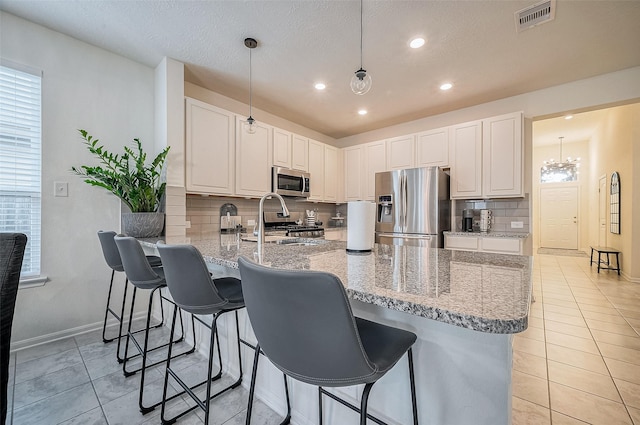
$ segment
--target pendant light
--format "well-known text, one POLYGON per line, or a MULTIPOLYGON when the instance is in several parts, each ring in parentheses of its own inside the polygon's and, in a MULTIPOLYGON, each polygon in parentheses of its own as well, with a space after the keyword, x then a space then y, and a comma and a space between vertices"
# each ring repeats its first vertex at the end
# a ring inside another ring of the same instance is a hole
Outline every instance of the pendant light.
POLYGON ((250 56, 250 88, 249 111, 249 116, 246 121, 245 129, 248 134, 254 134, 256 131, 255 119, 252 116, 252 50, 257 47, 257 41, 252 38, 246 38, 244 41, 244 45, 249 48, 250 56))
POLYGON ((362 63, 363 49, 363 0, 361 0, 360 5, 360 68, 356 71, 354 76, 352 77, 350 85, 353 92, 358 95, 363 95, 367 93, 371 88, 372 82, 371 76, 367 74, 367 70, 363 69, 362 63))

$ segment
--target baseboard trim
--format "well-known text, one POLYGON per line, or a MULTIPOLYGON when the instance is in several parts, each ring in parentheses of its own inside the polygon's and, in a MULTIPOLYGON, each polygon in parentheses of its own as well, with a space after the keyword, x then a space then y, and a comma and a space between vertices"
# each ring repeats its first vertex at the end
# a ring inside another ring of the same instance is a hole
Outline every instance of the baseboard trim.
MULTIPOLYGON (((10 346, 10 352, 18 351, 56 341, 71 337, 72 337, 102 329, 103 321, 100 321, 89 324, 40 336, 19 341, 12 342, 10 346)), ((146 312, 142 312, 134 314, 134 320, 142 319, 146 319, 146 312)), ((114 326, 118 322, 114 319, 108 322, 108 326, 114 326)))

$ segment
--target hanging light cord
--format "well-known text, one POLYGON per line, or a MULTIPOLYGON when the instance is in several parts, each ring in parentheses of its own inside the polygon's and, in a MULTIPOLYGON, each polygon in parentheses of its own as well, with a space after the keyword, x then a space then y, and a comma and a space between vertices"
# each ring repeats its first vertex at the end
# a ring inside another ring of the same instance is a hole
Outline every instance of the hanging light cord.
POLYGON ((249 49, 250 53, 250 112, 249 116, 252 117, 252 51, 253 49, 251 48, 249 49))
POLYGON ((560 160, 561 164, 563 162, 562 147, 562 142, 564 137, 559 137, 560 141, 560 160))
POLYGON ((361 60, 360 69, 364 68, 363 67, 363 0, 361 0, 360 3, 360 46, 361 60))

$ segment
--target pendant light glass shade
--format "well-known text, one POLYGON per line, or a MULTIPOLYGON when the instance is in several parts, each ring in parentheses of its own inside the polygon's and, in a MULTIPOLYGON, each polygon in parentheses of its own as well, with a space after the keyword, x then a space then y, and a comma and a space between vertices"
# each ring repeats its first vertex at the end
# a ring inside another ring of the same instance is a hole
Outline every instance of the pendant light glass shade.
POLYGON ((350 85, 352 92, 358 95, 363 95, 367 93, 371 89, 372 83, 372 77, 365 72, 367 71, 361 68, 353 75, 350 85))
POLYGON ((255 123, 255 118, 254 120, 252 116, 249 116, 246 121, 245 128, 246 132, 249 134, 255 134, 256 132, 257 126, 255 123))
POLYGON ((243 41, 245 46, 250 49, 250 90, 249 111, 249 115, 244 126, 245 130, 248 134, 255 134, 256 128, 255 120, 252 116, 252 56, 251 52, 257 45, 257 41, 252 38, 247 38, 243 41))
POLYGON ((353 93, 359 95, 363 95, 367 93, 371 88, 372 84, 372 78, 362 66, 363 46, 363 15, 362 11, 363 7, 363 3, 362 0, 360 2, 360 67, 354 74, 351 80, 350 85, 351 89, 353 93))

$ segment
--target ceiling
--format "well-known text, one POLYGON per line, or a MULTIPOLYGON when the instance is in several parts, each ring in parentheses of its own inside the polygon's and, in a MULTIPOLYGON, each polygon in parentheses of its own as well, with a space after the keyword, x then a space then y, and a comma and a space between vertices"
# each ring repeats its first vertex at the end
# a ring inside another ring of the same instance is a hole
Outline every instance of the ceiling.
POLYGON ((249 98, 249 52, 242 42, 247 37, 257 38, 259 45, 253 52, 253 106, 335 138, 340 138, 359 133, 576 80, 640 65, 640 1, 557 1, 555 20, 519 33, 515 29, 514 12, 531 5, 537 1, 472 0, 466 1, 401 1, 363 0, 364 66, 373 78, 372 90, 364 96, 353 95, 349 87, 350 78, 359 67, 359 2, 351 0, 335 1, 308 0, 266 1, 233 0, 221 1, 178 1, 0 0, 0 9, 153 67, 166 55, 186 64, 185 80, 246 103, 249 98), (415 36, 426 37, 427 44, 418 50, 410 49, 407 42, 415 36), (447 80, 455 84, 453 89, 443 93, 438 87, 447 80), (323 93, 312 88, 315 81, 323 81, 328 87, 323 93), (361 107, 369 111, 364 117, 356 113, 361 107))
POLYGON ((600 127, 604 125, 609 115, 609 109, 601 109, 572 115, 572 118, 568 120, 563 117, 557 117, 533 122, 533 146, 536 147, 548 145, 559 145, 559 138, 563 136, 563 143, 567 143, 589 141, 592 137, 598 133, 600 127))

